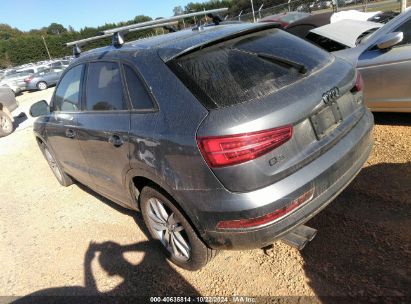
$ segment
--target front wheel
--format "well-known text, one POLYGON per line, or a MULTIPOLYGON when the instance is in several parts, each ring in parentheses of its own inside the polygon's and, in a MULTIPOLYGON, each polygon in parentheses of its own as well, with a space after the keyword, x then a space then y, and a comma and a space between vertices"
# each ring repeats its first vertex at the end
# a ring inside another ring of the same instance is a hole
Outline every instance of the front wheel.
POLYGON ((159 240, 165 250, 168 258, 175 264, 187 270, 197 270, 204 266, 216 255, 217 251, 209 248, 201 241, 192 227, 175 205, 171 201, 171 200, 154 187, 145 186, 142 191, 140 196, 141 204, 141 208, 144 220, 152 238, 159 240))
POLYGON ((0 110, 0 137, 6 136, 12 133, 13 131, 13 123, 9 115, 6 113, 0 110))

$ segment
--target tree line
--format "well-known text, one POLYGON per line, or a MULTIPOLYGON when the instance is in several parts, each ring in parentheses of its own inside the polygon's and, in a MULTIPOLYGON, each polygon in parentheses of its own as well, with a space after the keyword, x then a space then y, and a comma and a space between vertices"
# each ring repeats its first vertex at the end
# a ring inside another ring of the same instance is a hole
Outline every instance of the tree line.
MULTIPOLYGON (((107 24, 97 27, 86 27, 76 31, 71 25, 66 28, 62 24, 54 23, 40 29, 35 29, 28 31, 21 31, 6 24, 0 24, 0 68, 5 68, 48 59, 48 55, 44 42, 46 43, 52 58, 58 58, 71 55, 73 50, 62 45, 67 42, 82 39, 97 35, 97 33, 107 29, 130 24, 152 20, 149 16, 139 15, 133 19, 125 22, 107 24)), ((228 14, 233 17, 237 15, 239 11, 249 12, 251 9, 250 0, 209 0, 202 2, 191 2, 184 7, 178 6, 174 8, 173 13, 176 15, 198 11, 224 7, 229 7, 228 14)), ((254 0, 254 5, 256 9, 262 4, 266 7, 277 5, 286 2, 286 0, 254 0)), ((156 30, 147 30, 142 32, 135 32, 127 35, 127 40, 132 40, 156 34, 156 30)), ((90 49, 110 44, 110 38, 106 38, 92 43, 84 47, 84 50, 90 49)), ((189 24, 195 21, 191 19, 187 19, 185 24, 189 24)), ((183 26, 180 22, 179 27, 183 26)))
MULTIPOLYGON (((62 44, 72 41, 95 36, 101 31, 112 28, 152 20, 149 16, 140 15, 126 22, 107 24, 97 27, 86 27, 76 32, 70 25, 67 29, 62 25, 57 23, 53 23, 48 26, 41 29, 36 29, 25 32, 12 27, 6 24, 0 24, 0 68, 6 68, 23 64, 45 60, 49 58, 45 46, 45 42, 52 58, 60 58, 65 56, 72 55, 72 49, 64 46, 62 44)), ((146 31, 131 33, 127 35, 127 40, 133 40, 155 34, 155 30, 146 30, 146 31)), ((111 44, 111 38, 105 38, 89 44, 82 49, 86 50, 111 44)))

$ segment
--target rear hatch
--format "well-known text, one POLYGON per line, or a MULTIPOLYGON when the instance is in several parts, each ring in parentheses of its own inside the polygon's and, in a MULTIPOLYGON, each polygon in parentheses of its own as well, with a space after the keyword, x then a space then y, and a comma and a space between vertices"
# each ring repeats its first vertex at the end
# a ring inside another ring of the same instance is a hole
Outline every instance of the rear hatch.
POLYGON ((363 111, 363 105, 357 101, 363 98, 352 89, 355 85, 355 70, 347 63, 298 38, 277 29, 270 29, 235 38, 182 56, 169 62, 169 66, 205 107, 210 111, 200 126, 197 133, 199 148, 205 160, 223 185, 230 191, 243 192, 251 191, 273 183, 297 170, 323 153, 353 126, 363 111))

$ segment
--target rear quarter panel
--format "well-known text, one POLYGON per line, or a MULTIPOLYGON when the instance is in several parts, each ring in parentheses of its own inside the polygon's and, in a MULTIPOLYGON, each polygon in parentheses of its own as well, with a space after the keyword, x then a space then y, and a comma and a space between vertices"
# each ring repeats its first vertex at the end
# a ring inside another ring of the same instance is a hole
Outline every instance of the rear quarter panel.
POLYGON ((192 218, 196 218, 191 212, 192 208, 191 203, 184 200, 182 193, 189 190, 203 190, 222 189, 221 185, 203 160, 196 143, 196 132, 200 124, 208 114, 207 110, 202 106, 157 55, 157 53, 143 52, 139 54, 131 53, 126 56, 122 56, 128 63, 132 63, 143 76, 147 84, 151 89, 159 110, 148 113, 132 113, 130 137, 130 155, 132 171, 128 176, 129 181, 136 176, 143 176, 152 180, 169 192, 192 218))

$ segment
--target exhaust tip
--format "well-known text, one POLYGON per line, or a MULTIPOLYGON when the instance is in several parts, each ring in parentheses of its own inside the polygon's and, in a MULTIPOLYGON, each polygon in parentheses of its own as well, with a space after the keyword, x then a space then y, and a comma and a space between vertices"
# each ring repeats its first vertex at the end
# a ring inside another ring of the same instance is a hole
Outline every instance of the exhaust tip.
POLYGON ((299 250, 302 250, 308 243, 314 239, 317 233, 317 230, 304 225, 301 225, 296 228, 289 233, 282 237, 281 240, 288 245, 293 247, 299 250))

